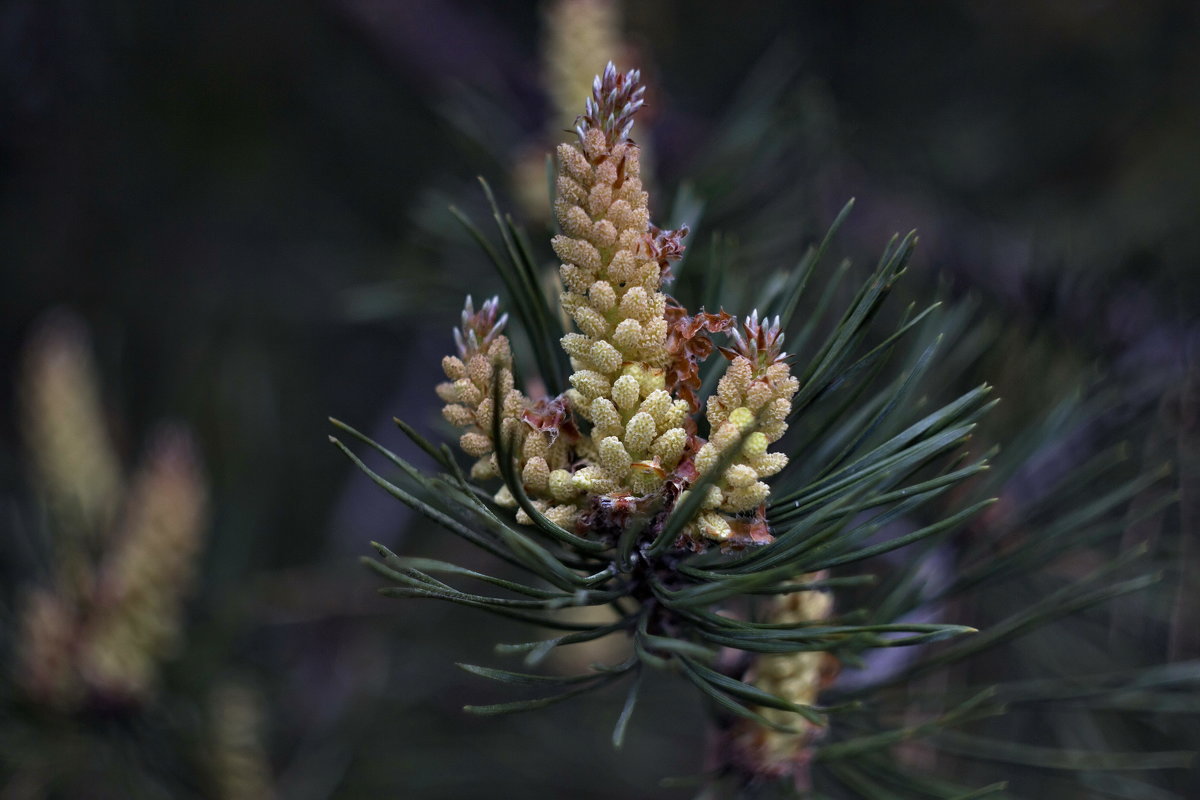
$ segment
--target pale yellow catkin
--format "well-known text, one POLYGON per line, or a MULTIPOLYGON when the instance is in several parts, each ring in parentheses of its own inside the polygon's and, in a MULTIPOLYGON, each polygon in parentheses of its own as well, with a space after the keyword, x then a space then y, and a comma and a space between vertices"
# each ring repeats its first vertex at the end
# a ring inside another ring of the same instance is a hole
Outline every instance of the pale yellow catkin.
POLYGON ((679 461, 688 437, 683 425, 690 408, 666 392, 666 297, 661 291, 661 267, 646 238, 650 229, 647 193, 641 188, 639 150, 631 141, 609 142, 603 130, 595 127, 586 130, 582 143, 562 144, 558 149, 559 173, 555 209, 563 232, 551 242, 561 260, 562 304, 580 330, 564 337, 561 342, 575 369, 568 394, 576 411, 592 423, 591 446, 596 456, 592 465, 575 472, 575 487, 591 495, 624 492, 641 496, 656 490, 679 461))
MULTIPOLYGON (((610 60, 623 61, 629 48, 623 42, 621 4, 615 0, 553 0, 545 4, 541 42, 542 64, 542 81, 547 97, 547 135, 550 142, 560 141, 563 131, 572 127, 578 114, 579 100, 590 93, 596 68, 610 60)), ((513 167, 513 189, 525 218, 543 223, 551 222, 544 141, 540 137, 535 144, 527 148, 515 159, 513 167)))
POLYGON ((82 634, 79 655, 79 670, 90 690, 102 695, 138 700, 148 698, 155 690, 160 662, 174 654, 181 638, 183 604, 192 582, 204 536, 207 507, 207 491, 190 437, 178 429, 169 429, 159 435, 132 484, 115 545, 102 564, 91 612, 82 634))
MULTIPOLYGON (((580 511, 575 501, 578 492, 560 480, 568 463, 568 439, 534 427, 530 422, 546 411, 537 407, 514 384, 511 348, 507 337, 500 333, 506 317, 499 314, 497 297, 486 301, 477 313, 469 296, 462 317, 462 325, 456 332, 459 353, 443 358, 443 371, 449 380, 437 386, 437 395, 444 401, 443 418, 463 430, 459 442, 464 452, 476 459, 470 475, 479 481, 500 475, 494 438, 496 427, 496 397, 500 398, 499 433, 511 451, 516 471, 534 507, 552 521, 565 528, 573 528, 580 511)), ((497 492, 495 499, 500 505, 512 507, 518 504, 506 485, 497 492)), ((524 509, 519 509, 516 519, 524 525, 532 522, 524 509)))
MULTIPOLYGON (((771 722, 793 729, 794 734, 769 728, 750 720, 738 720, 732 732, 733 747, 738 758, 748 762, 756 774, 779 776, 805 769, 812 755, 811 745, 825 733, 825 728, 803 719, 792 712, 773 708, 760 707, 755 710, 771 722)), ((837 662, 829 652, 813 651, 757 656, 748 678, 757 688, 798 705, 815 706, 821 691, 828 685, 837 669, 837 662)), ((833 608, 832 594, 820 590, 805 590, 777 596, 766 618, 768 622, 796 626, 811 625, 830 618, 833 608)), ((812 582, 824 573, 799 576, 797 583, 812 582)))
POLYGON ((755 312, 742 325, 746 335, 736 334, 737 347, 718 384, 716 393, 707 398, 706 413, 711 438, 697 452, 695 462, 698 472, 703 476, 715 469, 729 448, 740 445, 740 450, 717 479, 702 505, 702 511, 694 525, 700 535, 721 540, 733 534, 726 516, 754 511, 765 503, 771 491, 765 480, 781 471, 789 461, 784 453, 770 451, 769 446, 779 440, 786 431, 793 398, 800 385, 778 348, 783 342, 778 320, 760 322, 755 312))
POLYGON ((212 769, 215 797, 219 800, 270 800, 276 796, 272 776, 272 772, 264 743, 265 731, 265 716, 261 694, 243 682, 227 680, 219 684, 210 697, 209 709, 212 737, 212 769))
POLYGON ((122 470, 111 440, 101 402, 99 382, 89 345, 86 329, 78 319, 64 311, 55 311, 39 324, 26 348, 20 387, 21 422, 37 483, 55 525, 56 540, 62 543, 87 541, 108 530, 122 496, 122 470))
POLYGON ((589 96, 597 66, 612 60, 620 60, 625 54, 625 46, 622 40, 620 4, 614 0, 558 0, 545 5, 543 55, 546 90, 552 105, 551 132, 556 139, 563 130, 572 128, 577 115, 580 98, 589 96))

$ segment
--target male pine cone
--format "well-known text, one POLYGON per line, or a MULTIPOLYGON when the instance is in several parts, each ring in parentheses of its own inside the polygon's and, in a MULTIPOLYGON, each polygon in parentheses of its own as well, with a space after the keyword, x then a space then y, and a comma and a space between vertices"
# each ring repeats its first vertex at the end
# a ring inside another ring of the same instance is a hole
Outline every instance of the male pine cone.
MULTIPOLYGON (((593 84, 593 94, 575 125, 579 140, 558 146, 555 213, 562 232, 551 243, 560 260, 561 306, 577 327, 559 342, 572 362, 571 387, 561 397, 534 402, 513 386, 511 353, 494 298, 477 314, 469 298, 457 336, 459 355, 447 357, 442 364, 450 382, 439 385, 446 420, 464 429, 459 444, 476 462, 471 476, 482 480, 499 474, 493 430, 513 442, 512 452, 523 488, 537 509, 559 525, 585 535, 612 530, 612 509, 636 507, 649 497, 677 502, 698 479, 722 464, 722 471, 707 489, 698 516, 685 527, 684 535, 699 548, 714 541, 737 544, 769 540, 769 536, 737 537, 735 530, 748 514, 760 519, 770 489, 763 480, 783 469, 787 457, 767 450, 783 434, 797 384, 780 350, 782 332, 754 313, 735 334, 725 374, 707 405, 709 439, 700 437, 696 419, 697 362, 713 349, 699 334, 729 330, 735 320, 725 313, 690 316, 663 292, 672 262, 681 256, 687 228, 664 232, 650 223, 649 198, 641 183, 639 148, 628 136, 644 98, 638 70, 622 74, 610 63, 593 84), (578 435, 573 416, 591 425, 587 436, 578 435)), ((500 505, 517 505, 506 487, 495 495, 500 505)), ((518 522, 531 522, 523 510, 517 513, 518 522)))

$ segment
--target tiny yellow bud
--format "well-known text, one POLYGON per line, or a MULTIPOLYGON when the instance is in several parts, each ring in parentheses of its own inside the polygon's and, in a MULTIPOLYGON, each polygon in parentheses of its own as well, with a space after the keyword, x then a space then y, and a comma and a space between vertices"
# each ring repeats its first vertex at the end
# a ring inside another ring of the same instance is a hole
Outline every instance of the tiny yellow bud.
POLYGON ((457 357, 448 355, 443 357, 442 364, 443 370, 448 378, 452 380, 457 380, 467 376, 465 366, 461 360, 457 357))
POLYGON ((769 496, 769 487, 764 482, 756 482, 746 487, 738 488, 726 494, 722 507, 726 510, 733 512, 750 511, 759 506, 769 496))
POLYGON ((618 235, 618 231, 611 221, 604 219, 598 221, 592 225, 588 237, 597 247, 604 248, 610 248, 615 242, 618 235))
POLYGON ((565 208, 582 203, 586 197, 586 191, 577 181, 566 175, 560 175, 556 181, 556 191, 557 197, 556 206, 560 204, 565 208))
MULTIPOLYGON (((665 386, 665 378, 664 371, 660 368, 650 368, 643 371, 639 379, 642 395, 647 396, 659 390, 663 390, 665 386)), ((687 402, 682 400, 684 409, 687 409, 687 402)), ((681 418, 677 424, 683 423, 681 418)))
POLYGON ((559 221, 565 234, 572 237, 581 238, 588 237, 592 229, 592 220, 584 210, 575 204, 564 208, 564 213, 559 214, 559 221))
POLYGON ((622 230, 629 229, 637 229, 646 230, 649 220, 648 214, 645 209, 634 209, 623 194, 618 192, 618 197, 610 206, 606 217, 613 222, 616 227, 622 230))
POLYGON ((642 342, 643 336, 642 324, 637 320, 630 318, 622 321, 618 324, 612 335, 612 340, 624 353, 632 355, 637 353, 642 342))
POLYGON ((578 491, 572 480, 572 476, 566 469, 556 469, 549 474, 547 483, 550 494, 557 500, 562 501, 567 501, 576 495, 578 491))
POLYGON ((672 400, 669 394, 664 390, 655 390, 647 393, 639 408, 639 412, 649 413, 657 425, 664 429, 671 427, 668 423, 672 408, 672 400))
POLYGON ((618 435, 623 429, 621 416, 613 402, 607 398, 599 397, 591 402, 590 413, 595 431, 604 433, 600 438, 610 435, 618 435))
POLYGON ((572 505, 563 504, 554 506, 544 511, 545 516, 552 522, 568 530, 573 529, 580 510, 572 505))
POLYGON ((681 427, 690 414, 690 407, 687 401, 681 399, 673 401, 671 412, 667 420, 662 427, 681 427))
POLYGON ((724 494, 720 487, 715 485, 710 485, 707 490, 705 499, 703 504, 703 508, 708 509, 714 509, 720 506, 724 500, 724 494))
POLYGON ((571 263, 567 263, 560 266, 559 274, 563 284, 567 290, 561 299, 561 306, 569 312, 572 308, 570 301, 570 292, 580 297, 585 292, 594 278, 595 274, 571 263))
POLYGON ((770 476, 778 473, 785 467, 788 462, 788 458, 786 454, 782 453, 763 453, 765 454, 752 459, 751 464, 758 473, 760 478, 770 476))
POLYGON ((730 414, 728 420, 736 426, 741 431, 749 430, 754 425, 755 419, 754 413, 748 408, 743 406, 734 409, 730 414))
POLYGON ((616 296, 615 291, 611 283, 600 280, 592 284, 588 292, 589 299, 593 308, 602 313, 606 313, 614 308, 616 304, 616 296))
POLYGON ((769 443, 766 435, 761 432, 753 432, 747 438, 742 448, 742 452, 748 459, 753 459, 764 454, 769 443))
POLYGON ((470 358, 466 364, 467 376, 471 382, 482 389, 486 389, 490 385, 492 374, 492 367, 485 355, 478 353, 470 358))
POLYGON ((757 411, 763 408, 774 396, 774 391, 769 385, 761 381, 754 381, 749 386, 746 392, 745 398, 746 406, 753 411, 757 411))
POLYGON ((729 538, 732 534, 731 526, 723 516, 715 512, 709 512, 700 515, 697 520, 700 533, 707 538, 723 541, 729 538))
POLYGON ((637 406, 640 395, 640 386, 638 380, 630 375, 622 375, 612 385, 611 395, 616 405, 622 412, 629 413, 637 406))
POLYGON ((565 143, 558 146, 557 153, 560 171, 583 187, 589 186, 594 178, 592 170, 582 152, 573 145, 565 143))
POLYGON ((576 265, 581 269, 593 273, 600 269, 602 265, 599 253, 591 243, 583 239, 577 238, 571 238, 560 234, 553 237, 551 244, 555 252, 564 262, 576 265))
POLYGON ((593 338, 598 339, 606 337, 609 331, 609 325, 603 314, 588 306, 580 306, 570 313, 582 331, 593 338))
POLYGON ((724 450, 734 444, 742 434, 739 428, 732 421, 727 421, 720 426, 712 435, 710 439, 711 443, 720 450, 724 450))
POLYGON ((741 405, 746 390, 752 376, 752 368, 748 359, 739 356, 729 364, 724 375, 718 383, 717 393, 721 400, 727 408, 734 408, 741 405))
MULTIPOLYGON (((612 281, 618 283, 627 283, 631 281, 637 271, 638 260, 628 247, 617 251, 610 261, 608 269, 609 276, 612 281)), ((634 235, 632 244, 636 245, 639 239, 634 235)), ((627 238, 622 233, 621 240, 627 238)))
POLYGON ((613 435, 602 440, 598 447, 598 460, 605 473, 615 481, 620 481, 628 472, 633 460, 629 453, 619 439, 613 435))
POLYGON ((548 489, 550 471, 544 458, 539 456, 528 460, 522 472, 522 481, 527 491, 541 493, 548 489))
POLYGON ((511 368, 511 347, 507 337, 500 335, 495 338, 487 350, 487 356, 491 364, 511 368))
POLYGON ((611 385, 606 376, 591 370, 580 370, 570 376, 570 382, 581 394, 590 399, 602 396, 608 393, 611 385))
POLYGON ((469 431, 461 435, 459 442, 461 447, 467 454, 477 458, 487 455, 492 449, 492 444, 490 439, 485 435, 480 432, 469 431))
POLYGON ((703 445, 695 456, 694 462, 698 472, 702 475, 706 474, 716 463, 719 457, 719 452, 712 442, 708 442, 703 445))
POLYGON ((487 480, 498 476, 498 471, 492 458, 485 457, 478 460, 471 466, 470 477, 475 480, 480 481, 487 480))
POLYGON ((617 371, 621 366, 623 359, 622 354, 608 342, 603 340, 598 340, 593 343, 591 347, 588 360, 598 372, 609 374, 617 371))
POLYGON ((594 340, 585 335, 577 333, 568 333, 560 339, 560 343, 564 350, 571 358, 578 359, 586 359, 589 357, 594 340))
POLYGON ((463 427, 474 424, 475 420, 475 414, 469 407, 457 404, 450 404, 445 406, 442 410, 443 417, 452 424, 459 427, 463 427))
POLYGON ((602 468, 597 466, 587 466, 573 473, 572 482, 577 489, 592 494, 602 494, 612 491, 616 488, 616 483, 612 478, 608 477, 602 468))
MULTIPOLYGON (((626 161, 626 179, 616 193, 617 197, 627 202, 634 208, 644 210, 648 199, 648 193, 643 190, 641 182, 634 170, 641 169, 634 151, 634 157, 626 161)), ((639 229, 635 226, 630 226, 630 229, 639 229)), ((646 230, 644 225, 639 230, 646 230)))
POLYGON ((484 396, 480 390, 468 377, 454 381, 454 385, 457 395, 457 401, 470 406, 477 406, 484 396))
POLYGON ((616 182, 618 176, 617 165, 617 160, 619 157, 615 148, 608 151, 608 157, 599 162, 593 164, 593 168, 597 183, 603 183, 610 186, 616 182))
MULTIPOLYGON (((505 421, 515 421, 515 418, 521 415, 525 408, 526 400, 520 392, 510 388, 504 391, 504 385, 508 383, 511 387, 511 373, 506 373, 509 380, 502 383, 501 387, 503 396, 501 410, 504 417, 509 418, 505 421)), ((491 398, 485 398, 484 402, 488 402, 491 398)))
POLYGON ((582 413, 590 407, 591 399, 585 396, 579 391, 573 387, 566 390, 564 395, 572 407, 578 410, 582 413))
POLYGON ((649 320, 651 305, 646 291, 642 287, 638 286, 629 289, 621 299, 619 309, 621 314, 627 318, 634 318, 644 322, 649 320))
POLYGON ((731 488, 738 489, 748 487, 757 481, 759 477, 757 473, 751 466, 743 464, 735 464, 728 469, 723 477, 725 481, 731 488))
POLYGON ((631 417, 625 428, 624 445, 629 452, 636 457, 640 457, 648 451, 657 433, 655 423, 651 415, 645 412, 639 412, 631 417))
MULTIPOLYGON (((654 318, 644 325, 641 348, 648 354, 648 358, 657 359, 667 357, 665 346, 665 341, 667 333, 667 321, 662 318, 654 318)), ((658 281, 657 277, 651 280, 658 281)))
POLYGON ((664 467, 671 469, 677 466, 687 441, 687 432, 681 427, 676 427, 667 430, 655 440, 651 448, 652 454, 658 458, 664 467))
POLYGON ((525 436, 521 452, 522 457, 526 459, 532 459, 537 458, 546 459, 549 453, 549 444, 545 435, 539 432, 531 430, 526 427, 527 432, 525 436))
POLYGON ((498 505, 509 508, 516 507, 517 503, 507 486, 502 486, 496 493, 493 498, 494 502, 498 505))
POLYGON ((514 378, 510 369, 501 369, 496 376, 500 394, 507 397, 515 395, 520 397, 520 393, 514 391, 514 378))
POLYGON ((612 202, 612 184, 599 182, 590 189, 586 204, 586 210, 594 217, 604 216, 612 202))

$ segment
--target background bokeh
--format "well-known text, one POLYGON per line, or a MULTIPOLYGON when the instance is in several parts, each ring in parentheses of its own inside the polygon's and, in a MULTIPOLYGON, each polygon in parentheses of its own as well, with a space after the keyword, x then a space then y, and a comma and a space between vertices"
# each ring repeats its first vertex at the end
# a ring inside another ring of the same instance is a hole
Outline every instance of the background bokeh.
MULTIPOLYGON (((536 3, 340 0, 294 2, 13 0, 0 9, 0 453, 0 574, 4 655, 12 656, 21 587, 39 580, 39 514, 17 404, 21 355, 37 320, 52 308, 70 308, 87 326, 116 451, 130 469, 165 419, 191 428, 209 488, 209 531, 188 609, 184 649, 165 666, 161 727, 188 729, 214 682, 233 674, 258 697, 271 776, 280 797, 658 796, 657 777, 696 771, 703 753, 702 710, 690 692, 665 680, 640 712, 624 754, 612 754, 606 739, 620 700, 606 695, 532 716, 479 720, 459 713, 463 702, 496 702, 504 691, 454 670, 453 661, 488 662, 491 641, 529 638, 518 628, 427 603, 383 601, 356 560, 372 539, 413 553, 456 552, 443 536, 376 489, 325 442, 331 414, 420 461, 390 421, 394 414, 441 434, 433 388, 463 294, 492 295, 501 285, 445 209, 452 203, 486 220, 475 176, 483 174, 529 226, 541 258, 550 260, 543 221, 520 206, 514 170, 549 145, 553 111, 543 83, 544 8, 536 3)), ((1103 376, 1140 420, 1134 451, 1147 447, 1147 425, 1196 425, 1182 394, 1195 359, 1200 270, 1200 7, 1188 0, 1117 2, 742 3, 695 1, 630 4, 623 14, 627 51, 651 82, 642 140, 653 160, 656 213, 678 215, 689 197, 704 207, 690 244, 707 248, 716 231, 736 241, 740 270, 768 270, 793 264, 851 196, 858 200, 834 254, 870 264, 892 232, 919 228, 922 244, 906 289, 913 297, 972 297, 1004 334, 986 360, 1012 426, 1082 380, 1103 376)), ((150 756, 148 788, 95 784, 86 796, 211 796, 203 756, 150 756)), ((0 765, 0 797, 40 797, 16 757, 0 765)), ((136 741, 139 722, 117 718, 103 736, 136 741)), ((1200 656, 1193 633, 1173 643, 1175 659, 1200 656)), ((113 756, 137 771, 142 754, 113 756)))

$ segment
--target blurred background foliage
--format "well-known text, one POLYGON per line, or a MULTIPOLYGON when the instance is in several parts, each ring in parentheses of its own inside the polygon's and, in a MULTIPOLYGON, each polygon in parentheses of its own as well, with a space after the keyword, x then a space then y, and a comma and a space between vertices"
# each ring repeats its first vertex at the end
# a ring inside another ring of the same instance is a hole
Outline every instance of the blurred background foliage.
MULTIPOLYGON (((389 420, 393 414, 440 433, 432 389, 463 294, 489 295, 501 287, 445 208, 452 203, 483 219, 475 175, 487 175, 548 260, 545 220, 523 197, 560 120, 544 81, 547 4, 362 0, 284 3, 14 0, 0 10, 0 371, 0 575, 5 676, 0 797, 261 796, 269 782, 280 797, 658 796, 657 777, 695 771, 703 758, 702 711, 689 691, 668 681, 645 698, 625 753, 611 753, 607 736, 619 699, 602 695, 531 716, 479 721, 459 714, 463 701, 492 702, 502 691, 449 668, 452 661, 486 662, 492 640, 525 638, 518 629, 436 606, 384 604, 355 561, 369 539, 427 554, 472 558, 375 489, 325 444, 325 417, 334 413, 420 464, 389 420), (85 325, 113 460, 130 475, 164 418, 189 427, 208 492, 207 528, 177 654, 165 661, 156 700, 49 717, 6 680, 19 656, 18 623, 29 588, 48 582, 55 522, 42 495, 19 402, 23 359, 39 318, 65 306, 85 325)), ((662 224, 693 221, 692 252, 727 259, 731 276, 759 275, 794 264, 851 196, 859 200, 832 253, 866 265, 894 230, 919 229, 922 244, 904 288, 913 298, 969 298, 986 346, 966 372, 993 381, 1004 399, 985 436, 1001 442, 1080 387, 1107 399, 1087 452, 1120 438, 1149 466, 1173 459, 1183 502, 1151 533, 1130 529, 1128 543, 1151 538, 1173 571, 1164 591, 1125 609, 1138 652, 1112 660, 1115 668, 1200 658, 1194 603, 1197 393, 1194 372, 1200 275, 1200 8, 1187 0, 1038 3, 729 3, 697 1, 630 4, 619 11, 625 58, 645 71, 651 87, 639 138, 653 162, 652 200, 662 224)), ((1193 722, 1144 734, 1159 749, 1187 749, 1200 740, 1193 722)), ((1186 798, 1200 792, 1194 773, 1176 772, 1166 786, 1186 798)), ((1055 780, 1033 767, 1021 790, 1036 797, 1055 780)), ((1012 655, 998 652, 980 671, 1003 675, 1012 655)))

